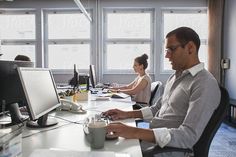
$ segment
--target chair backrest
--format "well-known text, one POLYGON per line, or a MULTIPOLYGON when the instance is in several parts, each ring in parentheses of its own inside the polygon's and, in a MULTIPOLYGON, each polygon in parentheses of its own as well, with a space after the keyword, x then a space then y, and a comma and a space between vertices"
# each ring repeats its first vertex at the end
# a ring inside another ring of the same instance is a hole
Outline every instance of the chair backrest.
POLYGON ((197 143, 194 145, 193 149, 194 153, 194 157, 208 157, 208 156, 210 145, 212 141, 225 116, 225 114, 229 105, 229 95, 227 91, 224 87, 220 87, 221 94, 221 98, 219 106, 217 107, 208 123, 201 136, 197 143))
POLYGON ((152 82, 151 85, 151 96, 149 102, 150 106, 154 104, 154 102, 153 102, 155 98, 157 95, 158 93, 160 97, 162 93, 162 88, 161 90, 162 86, 163 86, 161 81, 154 81, 156 82, 152 82))

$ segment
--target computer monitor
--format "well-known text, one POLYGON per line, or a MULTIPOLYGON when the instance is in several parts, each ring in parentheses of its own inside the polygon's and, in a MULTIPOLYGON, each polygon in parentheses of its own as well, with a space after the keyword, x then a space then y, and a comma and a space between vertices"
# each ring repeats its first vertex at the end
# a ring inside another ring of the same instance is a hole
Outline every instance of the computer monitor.
POLYGON ((39 68, 24 68, 20 67, 18 68, 17 68, 20 79, 26 99, 28 112, 30 117, 32 121, 27 122, 27 126, 29 127, 40 128, 49 127, 57 124, 57 123, 54 118, 49 119, 48 117, 48 113, 56 108, 60 106, 60 100, 57 91, 53 76, 50 70, 51 69, 39 68))
POLYGON ((95 67, 94 65, 90 65, 89 68, 89 73, 90 81, 93 89, 94 88, 96 87, 96 82, 97 84, 96 80, 96 76, 95 67))
POLYGON ((26 103, 25 105, 26 100, 24 96, 19 77, 18 78, 17 67, 34 67, 34 63, 33 62, 25 61, 12 61, 0 60, 0 112, 2 113, 6 111, 10 113, 11 119, 11 123, 0 125, 0 127, 5 127, 20 123, 24 120, 24 119, 19 110, 18 106, 22 107, 26 105, 26 103))
POLYGON ((79 73, 76 67, 76 64, 74 64, 73 77, 69 82, 70 85, 74 87, 72 88, 75 90, 78 88, 79 84, 79 73))

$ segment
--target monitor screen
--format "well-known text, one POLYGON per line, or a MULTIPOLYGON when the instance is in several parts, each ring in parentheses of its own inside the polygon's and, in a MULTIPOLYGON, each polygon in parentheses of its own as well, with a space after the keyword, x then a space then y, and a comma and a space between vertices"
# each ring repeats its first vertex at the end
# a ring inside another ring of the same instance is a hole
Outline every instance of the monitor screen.
POLYGON ((18 70, 19 75, 20 79, 26 99, 28 105, 27 105, 29 112, 28 110, 31 119, 34 120, 39 120, 36 122, 32 121, 27 123, 27 126, 32 127, 46 127, 51 126, 56 124, 56 122, 50 122, 47 118, 49 112, 56 108, 60 106, 60 100, 58 96, 56 87, 53 76, 50 70, 49 69, 41 68, 23 68, 19 67, 18 70))
POLYGON ((25 61, 12 61, 0 60, 0 108, 0 112, 9 111, 10 113, 11 119, 11 123, 5 125, 6 127, 12 125, 16 124, 21 123, 24 119, 20 113, 18 106, 23 107, 21 106, 25 106, 26 99, 25 99, 23 91, 17 71, 17 67, 34 67, 34 63, 33 62, 25 61))
POLYGON ((92 87, 95 88, 97 82, 96 81, 96 77, 95 66, 94 65, 90 65, 89 70, 89 75, 92 87))

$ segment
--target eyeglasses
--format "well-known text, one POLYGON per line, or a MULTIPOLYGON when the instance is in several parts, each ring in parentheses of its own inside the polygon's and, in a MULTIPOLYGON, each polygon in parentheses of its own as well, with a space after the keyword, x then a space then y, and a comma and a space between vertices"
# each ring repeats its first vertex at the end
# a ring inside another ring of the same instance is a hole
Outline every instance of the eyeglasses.
POLYGON ((182 45, 184 44, 177 44, 179 45, 171 46, 165 49, 165 52, 168 53, 169 52, 170 53, 174 53, 175 52, 177 48, 181 46, 182 47, 186 45, 187 44, 182 45))

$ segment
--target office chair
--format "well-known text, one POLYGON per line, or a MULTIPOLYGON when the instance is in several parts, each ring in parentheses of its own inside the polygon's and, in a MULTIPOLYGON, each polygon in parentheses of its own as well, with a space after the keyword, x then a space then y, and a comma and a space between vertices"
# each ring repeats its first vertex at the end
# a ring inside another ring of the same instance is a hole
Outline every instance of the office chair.
MULTIPOLYGON (((160 81, 154 81, 156 82, 152 82, 151 85, 151 94, 149 102, 149 106, 153 105, 155 102, 156 98, 161 96, 163 91, 162 89, 163 85, 162 87, 162 82, 160 81)), ((134 110, 139 109, 145 106, 147 106, 147 103, 141 102, 135 102, 137 103, 133 105, 133 108, 134 110)))
POLYGON ((207 125, 202 134, 200 138, 197 142, 193 147, 193 149, 176 148, 172 147, 168 147, 160 148, 159 146, 155 146, 151 147, 144 151, 143 152, 143 156, 146 157, 150 157, 162 152, 183 152, 190 153, 194 154, 194 157, 208 157, 209 150, 212 140, 214 137, 224 118, 226 112, 229 105, 229 95, 226 89, 225 88, 220 86, 221 96, 220 104, 219 105, 214 112, 207 125))
POLYGON ((149 103, 150 106, 154 104, 156 99, 154 98, 159 98, 162 94, 163 90, 163 86, 161 81, 154 81, 156 82, 152 82, 151 85, 151 95, 149 103))

